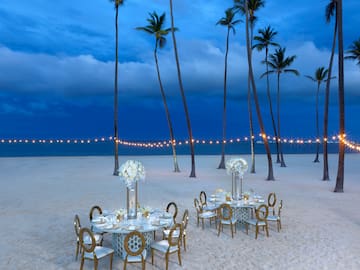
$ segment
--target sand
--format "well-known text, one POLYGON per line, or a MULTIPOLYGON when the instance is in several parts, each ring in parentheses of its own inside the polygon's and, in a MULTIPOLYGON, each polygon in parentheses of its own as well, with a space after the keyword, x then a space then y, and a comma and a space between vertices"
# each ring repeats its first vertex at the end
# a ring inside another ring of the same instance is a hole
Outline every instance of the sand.
MULTIPOLYGON (((244 190, 254 189, 258 193, 266 196, 270 192, 276 192, 278 199, 282 199, 284 204, 282 215, 282 231, 278 233, 274 224, 270 228, 270 237, 265 237, 262 231, 256 241, 252 229, 248 236, 243 228, 239 228, 233 239, 227 227, 218 238, 216 229, 207 223, 204 230, 196 226, 195 210, 193 206, 193 200, 204 189, 209 196, 217 188, 231 189, 231 177, 223 170, 216 169, 220 160, 219 156, 196 156, 197 168, 197 178, 189 178, 190 158, 186 156, 179 156, 181 173, 172 173, 172 160, 170 156, 152 156, 120 157, 120 164, 130 158, 141 161, 146 169, 146 181, 140 182, 139 195, 141 205, 162 208, 170 201, 174 201, 178 204, 180 217, 186 207, 190 211, 187 252, 182 251, 182 266, 178 265, 176 254, 171 256, 169 269, 360 269, 359 253, 360 249, 360 217, 358 210, 360 203, 359 154, 347 154, 346 159, 345 182, 345 193, 334 193, 337 164, 337 155, 329 155, 331 181, 321 181, 322 173, 322 163, 313 163, 313 155, 285 155, 288 168, 280 168, 278 164, 274 164, 275 181, 265 181, 267 173, 265 156, 257 156, 257 174, 245 174, 244 190)), ((125 206, 125 186, 119 178, 112 176, 113 164, 113 157, 33 157, 29 158, 0 158, 0 179, 1 183, 0 200, 0 269, 79 269, 80 263, 75 260, 76 239, 73 224, 74 215, 79 214, 83 226, 89 226, 88 214, 91 206, 98 204, 104 209, 116 209, 125 206)), ((154 267, 147 258, 146 269, 165 269, 165 259, 157 254, 154 267)), ((123 263, 120 258, 114 257, 113 269, 123 269, 123 263)), ((99 269, 108 269, 109 262, 107 258, 100 262, 99 269)), ((106 235, 104 245, 111 247, 111 235, 106 235)), ((85 269, 93 269, 92 262, 86 262, 85 269)), ((139 265, 130 265, 127 269, 141 269, 139 265)), ((249 156, 241 156, 250 161, 249 156)))

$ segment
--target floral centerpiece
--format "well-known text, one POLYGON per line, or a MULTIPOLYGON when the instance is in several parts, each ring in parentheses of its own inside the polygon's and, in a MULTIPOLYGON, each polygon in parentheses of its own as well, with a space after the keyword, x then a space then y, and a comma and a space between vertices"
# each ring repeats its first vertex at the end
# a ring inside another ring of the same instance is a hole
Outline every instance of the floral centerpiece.
POLYGON ((137 187, 138 187, 137 182, 141 180, 145 179, 145 169, 141 162, 133 160, 128 160, 120 166, 119 171, 119 177, 123 180, 127 187, 127 215, 128 219, 136 219, 137 217, 138 194, 137 187))
POLYGON ((226 163, 226 167, 227 173, 232 175, 232 198, 235 200, 241 200, 242 196, 242 181, 244 173, 248 170, 248 166, 247 161, 241 158, 234 158, 229 160, 226 163))
POLYGON ((120 222, 124 218, 126 211, 125 209, 119 209, 115 211, 115 214, 117 222, 120 222))
POLYGON ((145 179, 145 169, 141 162, 133 160, 128 160, 123 164, 122 164, 119 170, 119 175, 121 179, 125 182, 126 186, 130 189, 134 189, 134 185, 137 181, 145 179))
POLYGON ((247 161, 241 158, 234 158, 229 160, 226 163, 226 169, 228 174, 238 173, 241 175, 242 175, 248 170, 248 166, 247 161))

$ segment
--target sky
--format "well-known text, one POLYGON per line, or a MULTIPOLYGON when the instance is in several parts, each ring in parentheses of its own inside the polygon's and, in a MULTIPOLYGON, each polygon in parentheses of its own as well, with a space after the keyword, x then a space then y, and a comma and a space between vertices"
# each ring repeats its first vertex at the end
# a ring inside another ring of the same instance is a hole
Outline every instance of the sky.
MULTIPOLYGON (((106 0, 76 1, 64 0, 55 2, 46 0, 0 0, 0 138, 92 138, 113 135, 113 113, 115 38, 115 13, 114 4, 106 0)), ((316 84, 304 76, 314 76, 316 68, 328 65, 334 25, 325 23, 325 7, 330 1, 294 0, 265 1, 265 6, 257 12, 258 20, 255 25, 255 32, 269 25, 278 32, 275 41, 286 48, 286 56, 297 55, 292 67, 300 72, 300 76, 281 74, 280 85, 280 114, 283 138, 312 138, 316 136, 315 111, 316 84)), ((222 133, 223 81, 226 32, 226 27, 216 25, 217 21, 225 15, 225 10, 234 4, 229 0, 174 0, 174 18, 177 29, 176 36, 182 75, 194 138, 199 139, 221 139, 222 133)), ((145 26, 150 12, 166 13, 165 27, 170 27, 169 1, 159 0, 147 1, 127 0, 119 8, 119 137, 126 140, 162 140, 170 138, 157 78, 153 53, 155 37, 134 29, 139 26, 145 26)), ((227 128, 227 138, 233 138, 249 136, 247 99, 247 61, 244 30, 245 24, 241 23, 236 26, 236 33, 230 35, 228 67, 227 128)), ((168 34, 166 46, 158 52, 160 70, 177 139, 184 139, 188 137, 183 105, 179 90, 171 35, 168 34)), ((360 110, 360 68, 354 61, 345 61, 345 80, 346 130, 349 139, 360 140, 360 127, 358 117, 360 110)), ((352 42, 360 38, 360 0, 348 0, 343 3, 344 47, 346 51, 352 42)), ((253 63, 256 82, 266 133, 272 136, 272 130, 266 93, 265 79, 259 79, 266 67, 261 63, 265 56, 265 52, 253 51, 253 63)), ((333 80, 331 89, 329 135, 337 135, 338 129, 337 80, 333 80)), ((321 128, 323 116, 324 85, 322 85, 319 104, 321 128)), ((275 105, 276 91, 276 78, 273 74, 270 78, 272 98, 275 105)), ((256 115, 254 111, 255 133, 259 133, 256 115)), ((336 53, 333 74, 337 75, 337 57, 336 53)))

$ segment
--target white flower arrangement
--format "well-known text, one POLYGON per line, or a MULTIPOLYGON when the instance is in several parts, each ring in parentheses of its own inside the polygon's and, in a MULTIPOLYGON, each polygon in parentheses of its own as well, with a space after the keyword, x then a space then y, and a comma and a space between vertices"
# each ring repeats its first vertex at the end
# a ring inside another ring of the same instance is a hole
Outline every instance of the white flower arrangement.
POLYGON ((119 170, 119 174, 120 178, 124 181, 126 185, 129 189, 133 189, 134 185, 137 181, 145 179, 145 169, 141 162, 133 160, 128 160, 123 164, 122 164, 119 170))
POLYGON ((228 174, 231 174, 238 173, 241 175, 242 175, 248 170, 248 166, 247 161, 241 158, 234 158, 229 160, 226 163, 226 169, 228 174))

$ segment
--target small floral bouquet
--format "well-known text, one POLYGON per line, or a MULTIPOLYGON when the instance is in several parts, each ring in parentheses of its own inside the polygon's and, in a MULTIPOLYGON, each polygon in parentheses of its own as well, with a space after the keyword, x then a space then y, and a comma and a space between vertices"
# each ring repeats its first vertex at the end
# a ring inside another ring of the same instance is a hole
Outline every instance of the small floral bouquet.
POLYGON ((130 189, 134 189, 134 185, 137 181, 145 179, 145 169, 143 165, 138 161, 132 160, 128 160, 123 164, 122 164, 119 170, 119 175, 121 179, 125 182, 126 186, 130 189))
POLYGON ((115 215, 117 222, 119 222, 124 218, 126 211, 125 209, 119 209, 115 211, 115 215))
POLYGON ((249 200, 251 193, 250 191, 246 191, 243 193, 243 197, 245 200, 249 200))
POLYGON ((231 174, 238 173, 241 175, 242 175, 248 170, 248 166, 247 161, 241 158, 234 158, 229 160, 226 163, 226 169, 228 174, 231 174))
POLYGON ((145 218, 149 217, 150 212, 151 210, 151 208, 147 206, 143 207, 142 208, 141 206, 140 211, 145 218))

